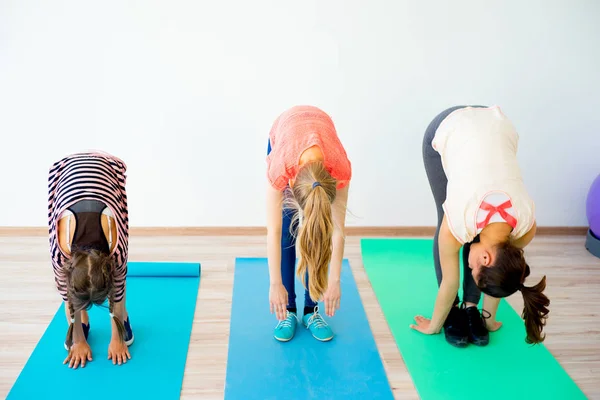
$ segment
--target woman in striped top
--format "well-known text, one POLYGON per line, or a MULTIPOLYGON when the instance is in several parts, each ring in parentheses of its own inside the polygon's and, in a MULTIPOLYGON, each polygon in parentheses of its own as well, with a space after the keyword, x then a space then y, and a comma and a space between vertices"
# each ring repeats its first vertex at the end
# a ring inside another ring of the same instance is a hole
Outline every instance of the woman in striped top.
POLYGON ((545 277, 533 287, 523 285, 530 272, 523 250, 532 240, 536 231, 534 204, 525 187, 517 159, 518 135, 513 125, 498 107, 458 106, 444 111, 433 120, 426 131, 423 143, 423 156, 426 171, 437 208, 438 227, 434 240, 434 260, 439 289, 431 320, 417 315, 413 328, 425 334, 435 334, 444 327, 446 340, 454 346, 463 347, 471 343, 481 346, 488 345, 490 331, 498 330, 502 324, 495 318, 500 299, 521 291, 524 301, 524 317, 528 343, 541 343, 544 339, 542 331, 547 319, 549 300, 543 293, 546 285, 545 277), (463 289, 462 308, 458 307, 459 269, 459 254, 463 248, 463 289), (483 317, 477 308, 482 291, 485 295, 483 305, 483 317))
POLYGON ((49 220, 49 243, 56 284, 64 302, 69 326, 65 343, 68 355, 64 362, 74 369, 92 359, 91 350, 87 342, 90 326, 87 311, 93 304, 102 305, 107 299, 112 325, 112 339, 108 348, 108 357, 115 364, 125 363, 130 357, 128 346, 132 344, 134 339, 125 305, 128 246, 128 212, 125 186, 126 178, 126 166, 124 162, 109 154, 98 152, 85 152, 68 156, 53 164, 49 172, 48 216, 49 220))

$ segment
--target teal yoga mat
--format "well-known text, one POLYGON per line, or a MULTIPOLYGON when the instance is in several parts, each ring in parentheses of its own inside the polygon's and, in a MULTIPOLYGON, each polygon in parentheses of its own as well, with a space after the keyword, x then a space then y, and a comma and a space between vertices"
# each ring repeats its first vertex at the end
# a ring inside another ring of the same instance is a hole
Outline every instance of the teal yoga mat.
POLYGON ((363 239, 361 243, 363 264, 378 300, 419 395, 422 400, 458 400, 481 397, 487 400, 504 399, 516 400, 545 399, 578 400, 586 397, 543 344, 533 347, 524 341, 525 329, 521 318, 505 300, 501 301, 496 318, 503 323, 502 329, 490 334, 490 344, 485 347, 470 346, 464 349, 455 348, 446 343, 443 333, 431 336, 421 334, 409 328, 416 315, 431 316, 438 288, 434 269, 431 239, 363 239))
POLYGON ((200 278, 200 263, 139 262, 130 262, 128 266, 127 287, 127 306, 135 341, 130 348, 131 360, 119 367, 107 359, 107 351, 111 335, 111 327, 107 309, 95 306, 89 311, 91 328, 88 341, 92 349, 93 360, 84 367, 73 370, 62 364, 67 354, 63 346, 67 328, 64 305, 61 305, 30 357, 8 395, 8 399, 51 399, 82 398, 86 400, 119 398, 128 399, 179 399, 188 349, 200 278))

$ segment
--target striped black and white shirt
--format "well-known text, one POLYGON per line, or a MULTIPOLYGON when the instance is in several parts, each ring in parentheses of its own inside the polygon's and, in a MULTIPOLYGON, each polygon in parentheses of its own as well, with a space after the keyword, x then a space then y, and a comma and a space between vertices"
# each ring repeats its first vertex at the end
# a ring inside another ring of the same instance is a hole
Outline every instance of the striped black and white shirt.
POLYGON ((124 295, 127 270, 128 246, 128 213, 126 189, 126 166, 123 161, 109 154, 101 152, 84 152, 67 156, 52 165, 49 172, 48 187, 48 213, 50 252, 57 288, 64 301, 67 301, 66 279, 63 273, 62 265, 69 256, 60 249, 58 238, 58 222, 64 212, 71 206, 81 200, 96 200, 105 204, 110 210, 115 220, 117 228, 117 242, 111 254, 114 260, 115 296, 115 302, 120 302, 124 295))

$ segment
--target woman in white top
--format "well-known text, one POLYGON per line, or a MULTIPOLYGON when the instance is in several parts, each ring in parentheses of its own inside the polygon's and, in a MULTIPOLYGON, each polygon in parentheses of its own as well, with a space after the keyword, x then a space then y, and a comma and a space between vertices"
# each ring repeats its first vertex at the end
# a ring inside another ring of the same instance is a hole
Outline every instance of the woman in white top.
POLYGON ((438 226, 434 240, 434 260, 439 289, 431 321, 418 315, 412 328, 425 334, 436 334, 444 327, 446 339, 453 346, 464 347, 471 343, 484 347, 489 341, 489 332, 499 329, 501 324, 495 317, 500 298, 509 296, 517 291, 521 291, 524 299, 523 317, 525 321, 528 343, 541 343, 544 339, 542 331, 547 319, 549 300, 543 293, 546 285, 545 277, 533 287, 524 286, 524 282, 530 271, 524 257, 523 248, 530 243, 536 232, 534 205, 525 188, 517 160, 518 135, 514 127, 498 107, 468 106, 457 106, 444 111, 433 120, 426 131, 423 144, 423 155, 425 167, 437 208, 438 226), (458 295, 460 271, 458 255, 463 248, 463 296, 461 308, 458 295), (477 307, 482 291, 485 295, 483 305, 484 318, 477 307))

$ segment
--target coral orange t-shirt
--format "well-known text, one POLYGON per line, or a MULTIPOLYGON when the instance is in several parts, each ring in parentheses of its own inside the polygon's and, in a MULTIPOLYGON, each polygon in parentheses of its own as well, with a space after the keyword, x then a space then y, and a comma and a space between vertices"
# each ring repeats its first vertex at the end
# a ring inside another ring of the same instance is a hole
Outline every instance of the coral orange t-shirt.
POLYGON ((322 153, 324 166, 334 179, 338 180, 337 189, 345 188, 351 178, 351 165, 344 148, 338 136, 332 120, 325 112, 316 107, 310 106, 295 106, 281 114, 274 123, 269 135, 271 148, 271 152, 267 157, 267 176, 270 183, 275 189, 283 191, 290 181, 296 178, 300 165, 300 158, 307 149, 317 146, 322 153))

